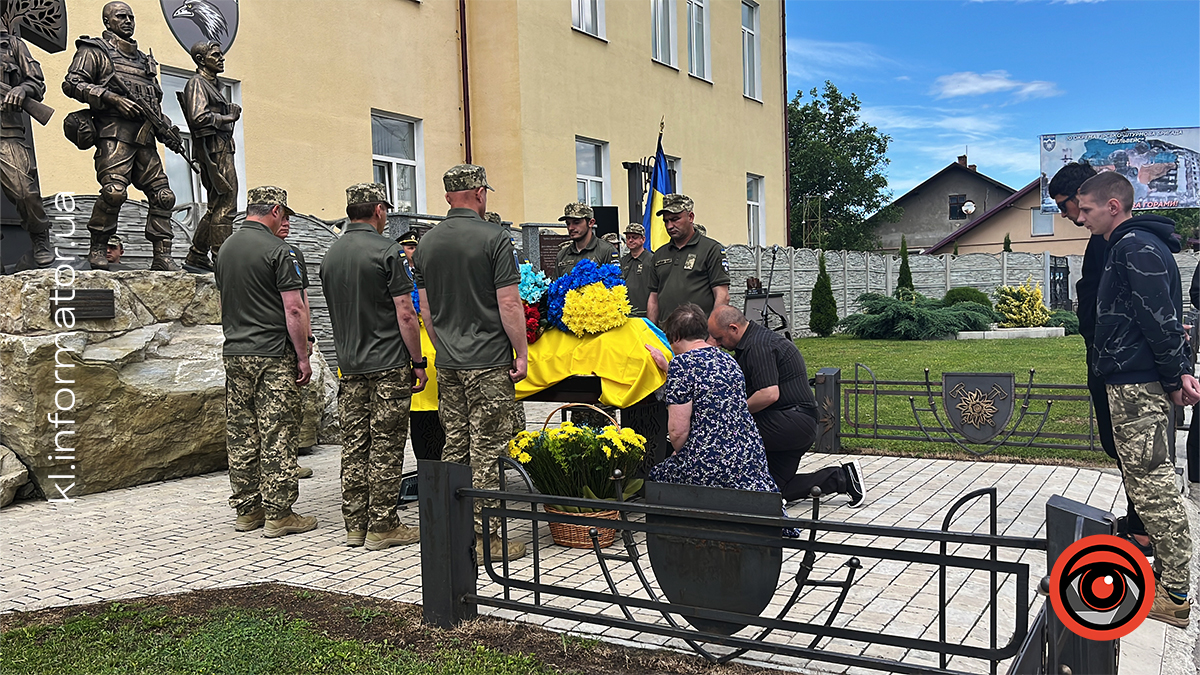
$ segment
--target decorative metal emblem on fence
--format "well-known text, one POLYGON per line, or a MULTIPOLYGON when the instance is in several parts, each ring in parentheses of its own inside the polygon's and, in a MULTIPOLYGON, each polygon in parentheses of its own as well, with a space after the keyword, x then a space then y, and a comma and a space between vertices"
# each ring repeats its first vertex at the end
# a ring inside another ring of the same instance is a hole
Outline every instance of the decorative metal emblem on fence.
POLYGON ((944 373, 942 377, 942 396, 944 409, 953 429, 974 443, 986 443, 994 438, 1005 429, 1012 416, 1015 396, 1015 379, 1013 373, 944 373))

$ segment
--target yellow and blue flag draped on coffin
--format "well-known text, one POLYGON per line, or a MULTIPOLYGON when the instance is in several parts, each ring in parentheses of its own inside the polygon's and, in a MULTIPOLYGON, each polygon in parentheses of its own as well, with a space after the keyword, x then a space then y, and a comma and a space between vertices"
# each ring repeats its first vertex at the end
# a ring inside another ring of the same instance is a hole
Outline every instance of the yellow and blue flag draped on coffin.
MULTIPOLYGON (((602 380, 600 402, 620 408, 629 407, 657 390, 665 381, 665 374, 658 369, 644 345, 656 347, 670 360, 672 354, 663 333, 648 320, 634 318, 619 327, 600 334, 580 337, 555 329, 547 330, 529 349, 528 377, 516 385, 516 399, 523 399, 558 383, 573 375, 596 375, 602 380)), ((421 333, 423 354, 429 358, 430 368, 427 372, 430 380, 425 390, 412 397, 412 412, 437 410, 435 353, 423 327, 421 333)))
POLYGON ((656 214, 662 209, 664 196, 671 193, 666 159, 662 146, 662 134, 660 133, 658 141, 654 165, 651 175, 650 185, 647 197, 643 223, 647 238, 646 245, 647 250, 655 251, 670 240, 666 230, 663 217, 656 214))

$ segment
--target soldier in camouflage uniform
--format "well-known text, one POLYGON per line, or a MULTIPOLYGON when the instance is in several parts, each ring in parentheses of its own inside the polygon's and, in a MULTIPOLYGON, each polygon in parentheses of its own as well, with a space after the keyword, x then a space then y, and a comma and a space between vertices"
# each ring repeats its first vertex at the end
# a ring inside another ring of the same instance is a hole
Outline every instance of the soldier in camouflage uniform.
MULTIPOLYGON (((296 432, 297 455, 311 453, 312 446, 316 445, 321 412, 319 403, 322 393, 318 386, 306 386, 300 392, 301 397, 296 432)), ((306 290, 310 286, 306 265, 302 251, 299 247, 292 245, 291 249, 299 263, 299 269, 302 282, 302 298, 311 318, 311 308, 306 290)), ((286 240, 290 233, 290 222, 286 220, 275 234, 282 240, 286 240)), ((297 478, 303 479, 313 477, 313 470, 308 467, 297 466, 297 478)), ((309 348, 308 346, 309 359, 316 346, 312 333, 308 336, 309 348)))
POLYGON ((307 385, 312 375, 308 357, 310 329, 308 311, 303 298, 301 266, 293 248, 278 238, 278 233, 294 212, 287 205, 287 193, 279 187, 267 186, 249 190, 246 223, 226 241, 232 243, 218 259, 214 278, 221 295, 227 398, 227 443, 231 489, 230 506, 236 510, 235 531, 249 531, 262 527, 267 538, 316 529, 317 519, 293 513, 292 506, 298 497, 295 433, 300 386, 307 385))
POLYGON ((1190 351, 1182 323, 1182 295, 1180 275, 1173 254, 1181 251, 1173 220, 1156 215, 1131 215, 1135 190, 1120 173, 1103 172, 1085 181, 1077 191, 1080 224, 1109 242, 1106 260, 1098 289, 1096 330, 1091 349, 1093 371, 1105 381, 1111 414, 1114 440, 1125 488, 1148 532, 1162 573, 1148 617, 1184 628, 1190 623, 1190 569, 1192 548, 1186 511, 1176 484, 1168 443, 1170 405, 1190 405, 1200 401, 1200 385, 1191 373, 1190 351))
MULTIPOLYGON (((515 436, 518 432, 526 429, 527 420, 523 402, 519 401, 514 398, 512 410, 510 417, 513 435, 515 436)), ((485 214, 485 220, 492 223, 503 226, 503 222, 501 217, 498 213, 488 210, 485 214)))
MULTIPOLYGON (((423 236, 415 256, 416 281, 427 332, 437 351, 439 415, 446 436, 443 460, 471 465, 475 487, 494 490, 499 487, 498 459, 512 435, 511 420, 515 383, 526 377, 528 346, 525 337, 523 309, 518 291, 519 275, 510 234, 501 227, 485 220, 488 185, 483 167, 459 164, 444 173, 443 181, 451 208, 446 219, 423 236)), ((507 547, 494 532, 494 521, 484 526, 478 514, 482 504, 475 501, 476 558, 481 564, 485 538, 493 555, 515 558, 526 554, 523 542, 509 541, 507 547)))
POLYGON ((382 235, 387 223, 388 202, 384 185, 376 183, 358 183, 347 188, 347 214, 350 219, 340 238, 329 247, 321 266, 322 287, 328 304, 341 376, 339 402, 343 440, 341 464, 342 510, 349 546, 364 545, 369 551, 419 542, 419 530, 400 523, 396 510, 401 488, 404 455, 412 393, 425 389, 427 362, 422 356, 419 327, 411 298, 413 286, 404 264, 405 257, 400 244, 382 235))
POLYGON ((556 274, 560 277, 570 272, 578 261, 585 259, 591 259, 599 265, 608 264, 617 264, 619 260, 617 249, 606 240, 597 236, 594 231, 595 223, 593 208, 582 203, 569 203, 564 208, 564 215, 559 218, 560 222, 565 222, 570 240, 562 244, 557 254, 556 265, 556 274))

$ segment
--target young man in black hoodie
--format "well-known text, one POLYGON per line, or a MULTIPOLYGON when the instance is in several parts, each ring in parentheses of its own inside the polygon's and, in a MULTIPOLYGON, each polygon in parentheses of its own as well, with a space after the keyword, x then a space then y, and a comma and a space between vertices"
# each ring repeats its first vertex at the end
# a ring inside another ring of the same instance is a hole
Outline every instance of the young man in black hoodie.
POLYGON ((1097 295, 1097 316, 1092 358, 1094 371, 1106 381, 1115 445, 1120 458, 1126 492, 1133 501, 1153 543, 1162 571, 1149 617, 1184 628, 1190 621, 1189 574, 1192 548, 1186 512, 1176 484, 1167 441, 1170 405, 1190 405, 1200 401, 1200 385, 1190 373, 1190 351, 1182 324, 1182 293, 1180 275, 1172 254, 1181 250, 1172 220, 1154 215, 1131 216, 1134 188, 1122 175, 1107 171, 1085 181, 1078 190, 1079 223, 1108 242, 1108 252, 1097 295))
MULTIPOLYGON (((1087 383, 1094 410, 1097 431, 1103 451, 1121 465, 1113 439, 1112 426, 1107 394, 1103 378, 1095 373, 1092 352, 1096 322, 1096 299, 1105 264, 1108 243, 1102 235, 1091 235, 1084 256, 1081 277, 1076 286, 1079 324, 1079 331, 1084 341, 1087 364, 1087 383)), ((1049 182, 1048 193, 1058 206, 1061 216, 1081 227, 1077 193, 1081 185, 1097 173, 1085 160, 1063 166, 1049 182)), ((1118 520, 1118 534, 1133 541, 1148 558, 1154 555, 1148 535, 1131 499, 1127 496, 1127 515, 1118 520)))

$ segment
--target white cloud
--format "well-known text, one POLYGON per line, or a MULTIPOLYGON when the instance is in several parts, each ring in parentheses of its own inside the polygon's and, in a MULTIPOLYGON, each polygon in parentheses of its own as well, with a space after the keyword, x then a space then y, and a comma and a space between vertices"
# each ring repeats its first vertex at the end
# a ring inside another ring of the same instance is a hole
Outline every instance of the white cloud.
POLYGON ((931 91, 938 99, 1011 92, 1018 101, 1034 98, 1042 98, 1056 96, 1063 93, 1053 82, 1036 80, 1027 82, 1012 79, 1006 70, 998 70, 985 73, 977 73, 970 71, 955 73, 938 77, 931 91))
MULTIPOLYGON (((1036 142, 1032 139, 1023 139, 1006 137, 972 141, 966 149, 970 163, 977 165, 982 173, 991 176, 1004 172, 1016 173, 1021 176, 1028 176, 1020 184, 1011 186, 1018 189, 1039 175, 1039 155, 1036 142)), ((926 143, 912 145, 911 149, 934 159, 942 159, 942 167, 964 152, 964 144, 960 142, 948 142, 942 143, 926 143)))
POLYGON ((864 106, 861 111, 862 119, 886 132, 906 130, 940 130, 942 136, 952 135, 965 137, 969 139, 989 137, 1002 129, 1006 122, 1004 116, 997 114, 983 114, 945 109, 933 109, 916 106, 903 107, 899 106, 864 106))
POLYGON ((854 70, 893 68, 898 65, 895 61, 878 53, 872 45, 866 43, 825 41, 800 38, 788 38, 787 43, 787 59, 788 74, 807 80, 818 80, 828 78, 854 70))

